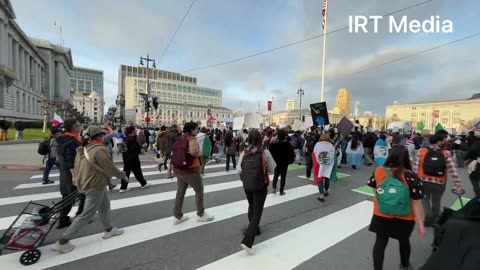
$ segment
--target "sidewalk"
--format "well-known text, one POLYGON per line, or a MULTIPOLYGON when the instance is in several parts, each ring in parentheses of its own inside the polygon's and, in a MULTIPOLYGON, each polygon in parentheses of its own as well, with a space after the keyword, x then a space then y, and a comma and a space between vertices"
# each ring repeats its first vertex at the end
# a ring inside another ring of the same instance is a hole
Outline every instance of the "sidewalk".
MULTIPOLYGON (((0 169, 17 170, 36 170, 34 171, 42 170, 44 166, 42 163, 43 157, 37 153, 38 143, 24 143, 20 144, 0 144, 0 169)), ((141 163, 146 165, 153 164, 159 163, 153 159, 155 155, 150 151, 140 156, 141 163)), ((123 164, 122 156, 114 153, 113 158, 115 163, 123 164)))

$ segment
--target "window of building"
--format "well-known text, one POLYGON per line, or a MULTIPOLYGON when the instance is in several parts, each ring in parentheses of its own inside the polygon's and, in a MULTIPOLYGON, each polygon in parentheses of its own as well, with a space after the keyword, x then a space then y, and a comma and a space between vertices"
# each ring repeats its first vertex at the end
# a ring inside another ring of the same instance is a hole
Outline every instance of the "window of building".
POLYGON ((442 120, 442 125, 448 125, 449 123, 449 118, 447 117, 443 117, 442 120))

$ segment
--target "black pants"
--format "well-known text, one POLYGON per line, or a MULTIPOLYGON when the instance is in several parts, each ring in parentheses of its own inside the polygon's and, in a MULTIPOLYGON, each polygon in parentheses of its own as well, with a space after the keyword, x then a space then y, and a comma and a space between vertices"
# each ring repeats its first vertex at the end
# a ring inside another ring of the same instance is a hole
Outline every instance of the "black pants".
MULTIPOLYGON (((78 189, 73 185, 72 180, 72 175, 70 169, 59 168, 60 178, 60 192, 62 196, 62 199, 66 197, 73 192, 78 189)), ((72 208, 74 203, 70 203, 72 204, 67 205, 60 211, 59 216, 59 223, 62 224, 68 223, 70 221, 68 216, 72 208)), ((76 214, 77 216, 81 214, 83 210, 85 202, 85 195, 81 193, 79 195, 79 205, 76 214)))
POLYGON ((165 154, 163 164, 165 170, 168 169, 168 165, 167 167, 168 163, 167 165, 169 159, 171 158, 171 152, 166 152, 165 151, 164 156, 165 154))
MULTIPOLYGON (((376 234, 376 240, 375 244, 373 248, 373 252, 374 270, 382 270, 383 268, 384 256, 385 250, 389 240, 389 237, 384 235, 376 234)), ((404 267, 408 267, 410 262, 410 258, 411 248, 409 238, 399 239, 399 248, 401 260, 401 265, 404 267)))
MULTIPOLYGON (((125 171, 127 177, 130 177, 130 173, 133 172, 134 175, 137 180, 141 185, 141 186, 145 186, 147 183, 142 173, 140 160, 138 157, 137 159, 129 160, 124 160, 124 173, 125 171)), ((122 180, 121 187, 122 190, 127 189, 129 183, 122 180)))
MULTIPOLYGON (((477 176, 475 175, 470 174, 469 177, 470 180, 472 184, 474 192, 476 197, 479 197, 480 195, 480 175, 477 176)), ((479 166, 478 164, 477 166, 479 166)))
POLYGON ((235 155, 233 155, 227 154, 226 157, 226 171, 229 171, 230 165, 230 159, 232 159, 233 167, 234 171, 236 168, 236 162, 235 155))
POLYGON ((274 172, 274 175, 272 187, 275 189, 277 188, 277 184, 279 176, 281 177, 280 192, 281 193, 283 192, 285 187, 286 181, 286 176, 288 169, 288 165, 277 165, 274 172))
POLYGON ((311 172, 313 167, 313 163, 312 156, 310 152, 307 152, 306 155, 306 177, 309 178, 311 177, 311 172))
POLYGON ((245 193, 249 204, 248 213, 249 225, 246 232, 244 237, 241 243, 245 245, 250 248, 252 247, 256 234, 259 229, 259 225, 261 218, 267 194, 267 185, 262 190, 253 192, 245 190, 245 193))

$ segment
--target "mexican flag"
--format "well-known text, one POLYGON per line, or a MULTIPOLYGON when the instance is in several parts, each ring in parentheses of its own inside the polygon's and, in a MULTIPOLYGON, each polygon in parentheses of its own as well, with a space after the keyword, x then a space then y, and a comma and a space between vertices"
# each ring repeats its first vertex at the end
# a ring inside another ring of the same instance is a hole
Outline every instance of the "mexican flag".
POLYGON ((58 113, 59 112, 55 112, 54 115, 54 117, 52 122, 52 126, 61 126, 59 125, 63 124, 63 120, 62 119, 58 113))

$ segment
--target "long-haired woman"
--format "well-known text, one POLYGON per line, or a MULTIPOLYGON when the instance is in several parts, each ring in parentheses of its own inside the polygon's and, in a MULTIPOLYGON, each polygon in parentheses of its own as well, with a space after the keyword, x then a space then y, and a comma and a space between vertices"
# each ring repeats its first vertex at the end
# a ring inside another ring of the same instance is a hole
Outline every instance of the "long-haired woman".
POLYGON ((418 224, 418 233, 422 238, 425 234, 425 230, 423 222, 423 216, 421 202, 423 195, 423 186, 420 179, 412 170, 408 150, 403 147, 393 147, 385 165, 377 168, 368 183, 368 186, 372 187, 376 195, 374 199, 374 211, 369 230, 376 233, 376 240, 373 249, 374 270, 383 270, 384 253, 390 237, 399 241, 401 263, 400 269, 411 270, 410 258, 411 248, 409 239, 413 231, 415 224, 415 220, 418 224), (380 207, 377 198, 388 191, 389 195, 402 193, 390 185, 388 190, 380 188, 381 184, 389 175, 391 175, 408 187, 410 200, 409 201, 410 208, 405 211, 409 213, 405 215, 392 215, 392 213, 387 213, 386 207, 380 207))
POLYGON ((347 157, 348 155, 348 160, 354 170, 355 169, 361 165, 363 156, 364 154, 364 149, 359 137, 354 135, 353 137, 352 135, 352 140, 348 143, 346 151, 347 157))
POLYGON ((321 203, 325 201, 325 197, 329 195, 328 192, 331 180, 335 182, 336 180, 337 165, 337 161, 336 152, 334 147, 328 134, 322 134, 319 140, 316 144, 313 151, 312 156, 314 176, 314 183, 318 185, 320 196, 318 199, 321 203))
POLYGON ((258 130, 252 130, 249 133, 248 137, 249 145, 241 154, 239 160, 239 168, 241 177, 244 184, 245 193, 249 204, 248 211, 249 226, 241 243, 241 246, 247 254, 252 255, 254 254, 252 247, 256 235, 260 235, 260 230, 259 225, 267 195, 268 186, 270 182, 269 175, 275 171, 276 164, 269 150, 264 150, 262 142, 262 136, 258 130), (263 184, 259 183, 261 185, 261 189, 253 191, 246 188, 246 182, 256 182, 256 174, 250 170, 246 171, 246 166, 250 167, 253 159, 250 157, 260 155, 262 156, 259 160, 260 164, 256 164, 256 166, 263 166, 263 170, 265 173, 265 179, 263 184), (247 161, 242 164, 243 160, 247 161))

